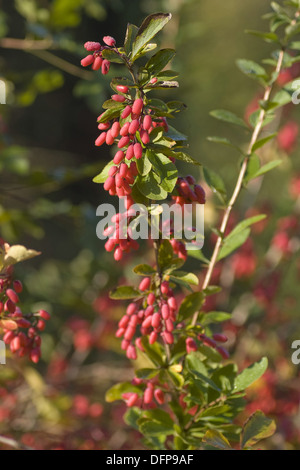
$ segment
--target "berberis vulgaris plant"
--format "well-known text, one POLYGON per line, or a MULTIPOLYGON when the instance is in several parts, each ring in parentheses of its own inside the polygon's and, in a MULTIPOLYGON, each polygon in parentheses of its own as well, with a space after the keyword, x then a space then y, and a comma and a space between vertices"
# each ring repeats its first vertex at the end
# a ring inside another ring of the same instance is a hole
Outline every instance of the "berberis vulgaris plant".
MULTIPOLYGON (((220 226, 214 229, 215 244, 209 260, 190 240, 187 249, 185 237, 179 238, 175 219, 169 222, 168 238, 163 224, 158 225, 160 236, 149 239, 155 253, 153 265, 139 264, 133 270, 139 278, 136 286, 118 286, 111 293, 111 299, 124 300, 125 315, 120 319, 116 334, 128 358, 134 362, 138 357, 147 358, 147 368, 136 368, 134 380, 114 385, 107 393, 107 401, 124 400, 128 408, 125 417, 126 422, 141 432, 146 446, 157 449, 240 448, 251 448, 258 440, 269 436, 274 432, 275 423, 258 410, 241 426, 236 418, 243 409, 245 390, 267 370, 267 359, 263 358, 242 371, 231 361, 225 346, 228 339, 215 326, 230 318, 230 313, 202 310, 208 296, 216 293, 221 289, 211 283, 216 264, 229 255, 248 239, 251 226, 264 218, 263 214, 243 220, 229 230, 228 222, 233 208, 241 192, 246 191, 249 181, 262 176, 281 162, 275 161, 262 164, 256 152, 275 136, 272 123, 278 115, 278 109, 291 101, 294 90, 291 82, 280 88, 278 78, 281 71, 299 61, 300 42, 293 39, 300 29, 300 1, 285 1, 285 6, 271 2, 272 12, 266 16, 270 23, 269 32, 252 31, 248 32, 274 46, 271 57, 263 61, 264 66, 249 60, 237 60, 238 68, 249 77, 255 79, 263 90, 258 110, 252 113, 248 123, 228 110, 216 110, 211 113, 217 119, 241 128, 248 143, 240 148, 225 138, 211 137, 212 142, 232 147, 240 153, 237 176, 233 185, 232 195, 228 198, 221 176, 204 167, 203 174, 206 183, 219 199, 221 218, 220 226), (181 269, 189 255, 197 258, 206 270, 203 285, 199 286, 197 276, 181 269), (177 292, 183 290, 184 299, 179 304, 177 292)), ((158 98, 160 90, 171 90, 178 87, 177 73, 167 67, 176 52, 172 49, 161 49, 151 55, 158 45, 152 42, 156 35, 171 19, 171 14, 157 13, 147 17, 139 28, 132 24, 128 25, 124 45, 118 48, 114 38, 107 36, 103 38, 103 46, 98 42, 87 42, 84 47, 89 53, 81 63, 108 74, 111 62, 124 64, 127 76, 113 78, 111 84, 113 95, 103 105, 104 110, 98 118, 98 127, 101 132, 95 144, 117 145, 113 159, 93 181, 104 184, 104 188, 111 195, 125 200, 125 210, 113 216, 104 231, 106 251, 113 251, 117 263, 129 252, 140 248, 135 237, 138 214, 135 203, 142 204, 147 210, 149 226, 152 214, 159 215, 167 211, 168 204, 176 202, 184 216, 187 205, 199 206, 205 204, 205 192, 192 175, 179 175, 175 162, 179 160, 198 167, 202 164, 187 154, 187 137, 170 125, 174 117, 186 107, 180 101, 165 102, 158 98)))

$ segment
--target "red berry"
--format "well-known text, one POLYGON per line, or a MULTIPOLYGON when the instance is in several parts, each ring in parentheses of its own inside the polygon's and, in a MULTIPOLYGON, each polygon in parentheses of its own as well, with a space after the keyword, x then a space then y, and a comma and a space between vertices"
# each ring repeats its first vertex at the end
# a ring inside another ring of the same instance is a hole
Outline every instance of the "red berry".
POLYGON ((117 165, 125 158, 125 155, 123 151, 119 150, 115 155, 114 160, 113 158, 113 162, 117 165))
POLYGON ((47 311, 43 310, 39 310, 39 312, 38 312, 41 318, 45 319, 43 320, 48 320, 50 319, 50 315, 47 311))
POLYGON ((84 67, 86 67, 90 65, 95 62, 94 61, 95 59, 93 55, 89 55, 87 56, 81 60, 81 65, 84 67))
POLYGON ((13 287, 14 289, 17 293, 21 293, 23 289, 23 287, 21 281, 17 280, 16 279, 13 283, 13 287))
POLYGON ((121 95, 115 94, 111 96, 112 100, 117 101, 115 102, 119 102, 121 103, 125 101, 125 97, 121 95))
POLYGON ((93 62, 92 68, 94 71, 98 71, 101 67, 103 62, 103 60, 100 56, 96 56, 98 57, 95 57, 94 64, 93 62))
POLYGON ((113 37, 109 36, 105 36, 104 38, 103 36, 103 42, 110 47, 114 47, 116 43, 116 41, 113 37))
POLYGON ((19 302, 19 298, 15 291, 11 289, 7 289, 6 292, 7 297, 14 303, 17 304, 19 302))
POLYGON ((151 279, 149 277, 145 277, 140 283, 139 286, 139 288, 141 291, 145 291, 149 289, 151 284, 151 279))
POLYGON ((95 145, 97 146, 101 146, 106 140, 106 132, 102 132, 104 133, 101 133, 97 139, 96 138, 95 145))
POLYGON ((130 89, 126 86, 122 85, 117 85, 116 88, 116 90, 120 92, 121 93, 127 94, 129 90, 130 89))
POLYGON ((131 106, 127 105, 124 109, 121 115, 121 118, 124 119, 125 119, 131 114, 132 110, 131 106))
POLYGON ((224 343, 228 341, 228 339, 226 335, 220 334, 214 334, 213 337, 214 340, 218 342, 224 343))
POLYGON ((143 149, 140 143, 135 143, 133 149, 135 158, 139 159, 142 158, 143 150, 143 149))
POLYGON ((132 108, 132 113, 138 116, 141 114, 144 105, 143 100, 144 99, 139 98, 134 101, 132 108))
POLYGON ((98 42, 93 42, 89 41, 84 44, 84 47, 87 51, 92 52, 97 51, 101 49, 101 44, 98 42))
POLYGON ((103 75, 106 75, 109 71, 110 67, 110 63, 109 61, 105 59, 102 64, 101 69, 103 75))

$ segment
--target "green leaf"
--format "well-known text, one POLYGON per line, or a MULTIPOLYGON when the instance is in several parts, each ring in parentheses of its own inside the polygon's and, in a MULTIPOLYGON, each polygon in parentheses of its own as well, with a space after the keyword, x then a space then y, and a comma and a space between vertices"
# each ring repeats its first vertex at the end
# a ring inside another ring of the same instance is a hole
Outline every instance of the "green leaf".
POLYGON ((196 312, 200 310, 204 301, 204 297, 202 293, 203 292, 195 292, 193 293, 188 295, 182 302, 179 309, 179 315, 180 321, 184 320, 190 317, 196 312))
POLYGON ((151 171, 152 167, 152 165, 147 155, 147 151, 146 154, 146 155, 136 161, 137 168, 140 175, 145 176, 151 171))
POLYGON ((168 137, 175 141, 187 141, 188 139, 188 137, 177 130, 173 127, 169 125, 168 127, 168 131, 164 134, 168 137))
POLYGON ((164 363, 164 355, 162 350, 162 346, 157 343, 157 342, 151 345, 149 343, 148 337, 144 336, 141 341, 144 349, 145 349, 146 354, 151 361, 152 361, 154 365, 158 366, 162 366, 164 363))
POLYGON ((209 261, 203 254, 201 250, 187 250, 188 256, 189 256, 196 259, 200 261, 202 261, 206 264, 210 263, 209 262, 209 261))
POLYGON ((252 179, 263 175, 272 170, 278 166, 282 163, 282 160, 274 160, 262 166, 252 177, 252 179))
POLYGON ((237 125, 247 129, 249 129, 244 120, 240 118, 230 111, 219 109, 210 112, 210 115, 215 118, 222 121, 237 125))
POLYGON ((173 248, 171 244, 168 240, 163 240, 160 244, 158 254, 158 263, 161 270, 164 271, 168 268, 169 268, 172 263, 174 255, 173 248))
POLYGON ((136 370, 135 373, 138 378, 145 379, 150 379, 154 377, 160 372, 159 369, 147 368, 136 370))
POLYGON ((208 430, 205 434, 203 438, 203 442, 210 446, 223 450, 230 450, 231 448, 230 444, 226 437, 220 432, 218 430, 214 429, 215 430, 208 430))
POLYGON ((157 200, 162 200, 166 199, 168 194, 166 190, 161 186, 161 178, 155 173, 152 171, 144 176, 138 175, 136 179, 136 185, 143 195, 150 199, 157 200))
POLYGON ((138 387, 134 385, 133 386, 131 382, 124 382, 115 385, 112 387, 106 392, 105 399, 108 403, 113 402, 117 400, 121 400, 124 393, 130 393, 128 392, 137 393, 141 396, 142 392, 138 387))
POLYGON ((138 54, 151 39, 169 22, 172 16, 171 14, 160 13, 156 13, 148 16, 143 22, 137 32, 137 34, 132 46, 132 60, 134 60, 138 54))
POLYGON ((257 172, 260 168, 260 160, 257 154, 252 154, 249 158, 245 175, 243 180, 245 184, 249 182, 257 172))
POLYGON ((266 370, 268 365, 268 361, 266 357, 264 357, 258 362, 253 364, 247 368, 243 370, 243 372, 236 377, 234 385, 234 392, 243 391, 262 376, 266 370))
POLYGON ((119 104, 118 106, 110 108, 111 109, 106 109, 99 120, 98 119, 98 123, 103 123, 115 118, 119 117, 124 106, 119 104))
POLYGON ((171 427, 168 423, 165 423, 154 421, 147 420, 142 423, 139 427, 141 433, 147 435, 153 436, 157 436, 173 434, 173 422, 171 427))
POLYGON ((137 265, 133 270, 136 274, 143 276, 150 276, 156 273, 155 269, 154 269, 150 266, 146 264, 139 264, 141 265, 137 265))
POLYGON ((218 323, 226 321, 230 319, 232 314, 228 313, 219 311, 213 311, 208 313, 203 313, 199 319, 199 321, 202 326, 206 326, 213 323, 218 323))
POLYGON ((241 449, 255 445, 259 440, 267 438, 273 435, 276 429, 275 421, 267 417, 266 417, 262 411, 258 410, 250 416, 244 425, 242 430, 241 437, 241 449))
POLYGON ((113 160, 106 165, 98 175, 94 177, 92 181, 95 183, 104 183, 107 179, 109 175, 109 171, 110 169, 114 164, 113 160))
POLYGON ((265 144, 266 143, 274 138, 278 134, 274 133, 261 139, 254 144, 251 150, 252 153, 256 151, 258 149, 264 146, 265 144))
POLYGON ((206 182, 212 190, 213 192, 217 193, 217 194, 223 202, 225 202, 227 198, 227 194, 226 190, 225 185, 221 177, 215 172, 205 167, 203 169, 203 174, 206 182))
POLYGON ((264 68, 252 60, 240 59, 236 61, 238 68, 246 75, 251 78, 258 79, 261 81, 265 82, 268 78, 268 76, 264 68))
POLYGON ((176 159, 190 164, 202 166, 200 162, 196 160, 192 157, 186 153, 181 151, 174 151, 172 152, 168 152, 168 155, 176 159))
POLYGON ((173 49, 161 49, 161 50, 151 57, 145 66, 145 68, 149 71, 152 76, 156 76, 159 72, 163 70, 166 65, 172 60, 175 54, 175 50, 173 49))
POLYGON ((163 189, 169 193, 172 192, 176 184, 178 175, 178 171, 175 165, 170 160, 168 157, 162 154, 156 154, 149 149, 146 154, 149 160, 152 165, 152 168, 160 179, 160 184, 163 189))
POLYGON ((124 300, 129 299, 133 299, 140 296, 140 292, 134 288, 130 286, 120 286, 118 287, 109 293, 111 299, 119 300, 122 299, 124 300))
POLYGON ((229 235, 225 238, 224 243, 230 239, 232 237, 236 236, 236 235, 252 225, 261 221, 262 220, 266 219, 266 215, 265 214, 260 214, 246 219, 238 224, 229 234, 229 235))
POLYGON ((138 27, 132 24, 128 24, 127 27, 125 39, 124 44, 124 48, 126 55, 129 55, 131 51, 133 43, 136 37, 138 31, 138 27))
POLYGON ((205 376, 207 376, 208 372, 202 360, 200 355, 196 352, 192 352, 186 356, 186 364, 187 368, 191 371, 196 371, 200 373, 205 376))
POLYGON ((179 373, 169 368, 169 369, 166 370, 167 375, 168 375, 176 387, 181 388, 182 388, 185 382, 184 377, 179 373))
POLYGON ((138 423, 137 423, 141 416, 142 412, 141 408, 133 407, 132 408, 128 408, 123 417, 126 424, 134 429, 138 431, 139 430, 138 423))
POLYGON ((113 63, 124 63, 124 61, 118 54, 115 50, 109 49, 104 49, 102 52, 102 57, 107 60, 108 60, 113 63))
POLYGON ((236 150, 240 153, 243 154, 242 150, 240 148, 233 144, 231 142, 229 139, 216 136, 211 136, 207 137, 207 140, 211 142, 223 145, 228 146, 235 149, 236 150))
POLYGON ((272 42, 279 42, 279 38, 278 37, 275 33, 269 32, 262 32, 254 30, 247 30, 245 31, 248 35, 249 34, 259 37, 263 39, 267 42, 269 43, 272 42))
POLYGON ((235 250, 244 244, 248 238, 250 234, 250 230, 251 229, 247 228, 241 231, 240 231, 231 237, 227 237, 224 241, 218 257, 218 261, 226 257, 230 254, 235 250))
POLYGON ((199 284, 199 280, 197 276, 196 275, 192 273, 188 273, 183 271, 173 271, 169 278, 175 282, 177 282, 181 281, 188 284, 195 285, 197 286, 199 284))

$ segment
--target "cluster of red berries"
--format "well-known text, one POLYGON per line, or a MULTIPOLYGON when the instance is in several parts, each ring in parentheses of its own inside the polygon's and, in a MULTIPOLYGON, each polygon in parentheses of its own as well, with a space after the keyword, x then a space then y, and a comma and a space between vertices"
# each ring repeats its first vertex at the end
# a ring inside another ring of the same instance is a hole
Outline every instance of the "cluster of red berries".
POLYGON ((165 403, 165 395, 162 389, 156 385, 156 379, 145 380, 135 377, 132 381, 132 385, 143 386, 143 395, 141 396, 135 392, 128 392, 123 394, 122 397, 124 399, 127 406, 130 407, 136 406, 141 408, 146 406, 152 408, 156 406, 156 402, 159 406, 165 403))
POLYGON ((114 250, 114 260, 119 261, 123 258, 123 254, 129 252, 133 249, 134 250, 138 250, 139 246, 138 242, 131 237, 131 231, 128 225, 132 219, 132 218, 136 216, 136 211, 131 212, 130 208, 134 202, 132 199, 127 197, 125 200, 126 211, 122 213, 118 213, 113 216, 111 220, 113 225, 109 225, 103 232, 103 236, 109 237, 105 245, 106 251, 110 252, 114 250), (122 221, 126 218, 126 232, 124 227, 122 225, 122 221))
POLYGON ((22 284, 19 280, 13 281, 12 288, 10 286, 11 282, 9 276, 5 280, 2 279, 0 291, 2 300, 0 302, 0 327, 4 332, 3 340, 5 344, 9 345, 10 349, 12 353, 17 353, 19 357, 29 356, 31 360, 35 363, 39 361, 41 354, 41 343, 40 332, 45 329, 45 321, 50 319, 49 313, 44 310, 40 310, 36 313, 32 314, 24 315, 18 305, 19 301, 18 294, 22 292, 22 284))
POLYGON ((109 60, 103 58, 102 51, 109 48, 114 48, 116 43, 115 39, 109 36, 104 36, 103 41, 107 46, 103 46, 98 42, 94 42, 90 41, 85 43, 84 48, 89 52, 93 52, 81 60, 81 66, 86 67, 92 65, 92 70, 96 71, 101 69, 102 74, 105 75, 109 72, 110 64, 109 60))
POLYGON ((190 204, 194 202, 197 202, 201 204, 205 204, 206 200, 205 192, 201 185, 196 184, 195 178, 191 175, 184 177, 179 177, 176 184, 175 189, 178 194, 171 197, 175 200, 176 204, 182 205, 186 204, 190 204))
POLYGON ((172 332, 175 328, 174 323, 176 320, 177 302, 167 280, 161 283, 159 291, 154 292, 154 287, 150 277, 146 277, 139 283, 139 289, 143 297, 142 300, 130 303, 127 308, 126 313, 121 319, 119 323, 119 327, 116 333, 117 338, 123 337, 121 348, 126 351, 127 358, 135 360, 137 356, 136 346, 142 351, 144 350, 141 340, 141 336, 149 336, 149 343, 154 344, 160 335, 165 344, 173 345, 174 339, 172 332), (136 337, 135 342, 132 341, 136 337))

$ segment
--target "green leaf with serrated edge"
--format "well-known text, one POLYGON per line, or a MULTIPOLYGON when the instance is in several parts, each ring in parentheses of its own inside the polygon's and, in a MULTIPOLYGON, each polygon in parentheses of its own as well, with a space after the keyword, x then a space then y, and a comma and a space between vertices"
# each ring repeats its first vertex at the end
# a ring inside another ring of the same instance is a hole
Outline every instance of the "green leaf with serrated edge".
POLYGON ((92 181, 95 183, 104 183, 107 179, 109 175, 109 171, 110 169, 114 164, 114 162, 112 161, 108 163, 98 175, 94 177, 92 181))
POLYGON ((273 42, 277 43, 280 42, 279 38, 275 33, 269 32, 264 32, 253 30, 246 30, 245 33, 253 35, 263 39, 267 42, 273 42))
POLYGON ((112 291, 111 291, 109 295, 111 299, 119 300, 120 299, 133 299, 138 297, 141 295, 139 291, 134 288, 130 286, 120 286, 118 287, 112 291))
POLYGON ((148 337, 144 336, 141 340, 142 345, 148 357, 153 363, 154 365, 158 366, 162 366, 164 363, 164 354, 162 348, 162 346, 157 343, 157 342, 151 345, 149 343, 148 337))
POLYGON ((102 57, 107 60, 108 60, 113 63, 124 63, 124 61, 116 51, 111 49, 104 49, 102 52, 102 57))
POLYGON ((145 368, 137 370, 136 369, 135 373, 138 378, 145 379, 150 379, 156 376, 160 372, 159 369, 145 368))
POLYGON ((231 450, 231 447, 229 442, 225 436, 220 432, 218 430, 214 429, 215 430, 208 430, 205 434, 202 440, 204 443, 212 447, 214 447, 223 450, 231 450))
POLYGON ((178 280, 185 282, 192 285, 197 285, 199 284, 199 280, 197 276, 196 275, 192 273, 188 273, 183 271, 174 271, 170 277, 170 279, 174 280, 175 282, 178 280))
POLYGON ((167 191, 162 188, 161 184, 161 180, 159 176, 155 173, 151 171, 151 172, 144 176, 139 175, 136 179, 136 184, 138 188, 141 192, 145 196, 150 199, 157 200, 162 200, 166 199, 168 194, 167 191))
POLYGON ((151 39, 169 22, 172 16, 171 14, 161 13, 157 13, 148 16, 142 23, 140 27, 137 32, 136 37, 133 43, 132 48, 132 54, 131 59, 135 61, 135 58, 138 54, 151 39))
POLYGON ((249 182, 257 172, 260 168, 260 161, 259 157, 255 154, 252 154, 249 158, 246 171, 243 180, 245 184, 249 182))
POLYGON ((210 263, 209 262, 209 261, 203 254, 201 250, 187 250, 187 252, 188 256, 196 259, 200 261, 202 261, 206 264, 210 263))
POLYGON ((227 198, 227 194, 226 190, 225 185, 221 177, 215 172, 205 167, 203 169, 203 174, 206 182, 213 192, 217 193, 221 198, 225 202, 227 198))
POLYGON ((152 165, 147 155, 147 151, 146 154, 146 155, 136 161, 137 168, 140 175, 145 176, 151 171, 152 167, 152 165))
POLYGON ((238 224, 229 234, 225 239, 224 242, 225 243, 232 237, 233 237, 240 232, 244 230, 254 224, 257 223, 266 218, 266 215, 264 214, 260 214, 246 219, 238 224))
POLYGON ((217 109, 219 110, 214 110, 210 112, 210 115, 215 118, 222 121, 237 125, 247 129, 249 129, 247 125, 243 119, 238 117, 233 113, 229 111, 221 109, 217 109))
POLYGON ((134 385, 130 382, 124 382, 115 385, 109 389, 106 393, 105 398, 106 402, 113 402, 117 400, 121 400, 124 393, 137 393, 140 395, 143 393, 141 389, 134 385))
POLYGON ((174 254, 172 245, 171 244, 168 240, 164 240, 160 243, 158 253, 158 262, 160 270, 163 271, 168 268, 169 268, 172 263, 174 254))
POLYGON ((266 357, 264 357, 258 362, 253 364, 244 370, 236 377, 233 391, 236 392, 243 391, 262 376, 266 370, 268 365, 268 361, 266 357))
POLYGON ((259 140, 254 144, 251 150, 251 152, 254 152, 265 145, 268 141, 272 140, 278 134, 274 133, 259 140))
POLYGON ((204 297, 202 293, 203 292, 195 292, 185 297, 180 306, 178 316, 179 314, 180 321, 184 320, 190 317, 196 312, 200 310, 204 301, 204 297))
POLYGON ((243 154, 243 151, 237 146, 231 143, 231 142, 229 139, 216 136, 210 136, 206 138, 210 142, 215 143, 227 146, 232 148, 236 150, 240 153, 243 154))
POLYGON ((166 65, 172 60, 175 55, 175 50, 173 49, 162 49, 152 56, 146 64, 145 66, 148 70, 152 76, 156 76, 159 72, 163 70, 166 65))
POLYGON ((252 177, 252 178, 256 178, 263 175, 268 172, 272 170, 278 166, 282 163, 282 160, 274 160, 262 166, 252 177))
POLYGON ((276 424, 273 420, 265 416, 263 412, 258 410, 250 416, 244 425, 242 430, 240 444, 242 449, 255 445, 259 440, 267 438, 273 435, 276 429, 276 424))
POLYGON ((133 270, 136 274, 144 276, 150 276, 156 273, 156 271, 150 266, 146 264, 139 264, 133 268, 133 270))
POLYGON ((218 311, 213 311, 211 312, 202 314, 199 318, 199 322, 202 326, 206 326, 210 324, 223 322, 227 321, 231 318, 231 314, 229 313, 218 311))
POLYGON ((248 238, 250 234, 250 230, 251 229, 247 228, 243 230, 234 235, 228 239, 225 239, 224 243, 219 253, 218 260, 218 261, 226 257, 234 251, 245 243, 248 238))
POLYGON ((237 59, 236 63, 238 67, 241 71, 242 72, 249 77, 265 82, 268 78, 267 72, 266 72, 264 68, 255 62, 251 60, 241 59, 237 59))

